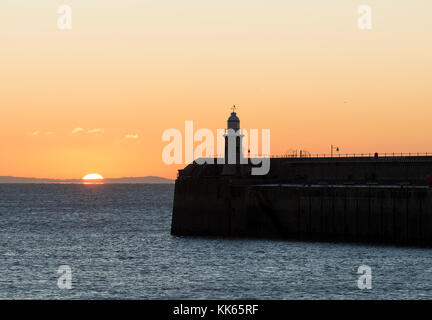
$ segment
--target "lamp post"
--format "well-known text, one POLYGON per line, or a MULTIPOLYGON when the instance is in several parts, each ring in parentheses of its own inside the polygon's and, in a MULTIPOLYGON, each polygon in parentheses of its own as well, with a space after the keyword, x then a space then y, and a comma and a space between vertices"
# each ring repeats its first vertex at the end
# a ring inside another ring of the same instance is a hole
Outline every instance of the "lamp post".
POLYGON ((331 157, 333 157, 333 150, 336 150, 334 151, 339 152, 339 147, 331 145, 331 157))

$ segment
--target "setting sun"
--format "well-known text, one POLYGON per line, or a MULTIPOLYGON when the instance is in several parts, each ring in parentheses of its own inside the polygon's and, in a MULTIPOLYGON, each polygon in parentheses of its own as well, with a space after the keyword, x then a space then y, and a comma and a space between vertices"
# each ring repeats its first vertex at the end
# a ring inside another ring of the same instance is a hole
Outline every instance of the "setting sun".
POLYGON ((86 180, 101 180, 105 179, 99 174, 96 174, 92 173, 94 174, 88 174, 86 175, 81 179, 86 180))

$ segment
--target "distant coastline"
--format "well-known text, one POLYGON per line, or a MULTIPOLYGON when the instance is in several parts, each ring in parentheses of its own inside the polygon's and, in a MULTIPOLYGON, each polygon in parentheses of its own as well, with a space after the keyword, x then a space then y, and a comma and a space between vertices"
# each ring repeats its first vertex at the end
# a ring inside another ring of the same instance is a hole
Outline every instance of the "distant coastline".
MULTIPOLYGON (((40 178, 22 177, 4 176, 0 176, 0 184, 14 183, 19 184, 61 184, 76 183, 78 184, 83 183, 83 179, 50 179, 40 178)), ((102 183, 109 184, 174 184, 175 180, 154 176, 147 176, 143 177, 133 177, 111 178, 105 178, 102 183)))

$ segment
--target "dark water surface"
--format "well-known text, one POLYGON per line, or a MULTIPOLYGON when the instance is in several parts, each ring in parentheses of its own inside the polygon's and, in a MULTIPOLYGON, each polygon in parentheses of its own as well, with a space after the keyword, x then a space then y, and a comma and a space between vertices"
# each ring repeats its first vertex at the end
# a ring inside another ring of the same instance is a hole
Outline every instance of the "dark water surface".
POLYGON ((170 236, 171 213, 174 187, 170 185, 0 185, 0 299, 114 298, 131 299, 432 299, 432 249, 428 249, 324 243, 309 243, 268 240, 185 238, 170 236), (372 290, 360 290, 357 286, 357 270, 362 264, 372 267, 372 290), (72 271, 72 290, 59 289, 57 268, 61 265, 69 265, 72 271))

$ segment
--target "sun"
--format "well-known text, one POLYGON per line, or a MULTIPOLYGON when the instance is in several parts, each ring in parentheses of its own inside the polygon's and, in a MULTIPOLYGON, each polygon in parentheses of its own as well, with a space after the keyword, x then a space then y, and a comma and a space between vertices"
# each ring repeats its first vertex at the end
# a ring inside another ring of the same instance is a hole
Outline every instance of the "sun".
POLYGON ((92 173, 90 174, 85 175, 82 179, 85 180, 103 180, 104 178, 100 174, 92 173))

